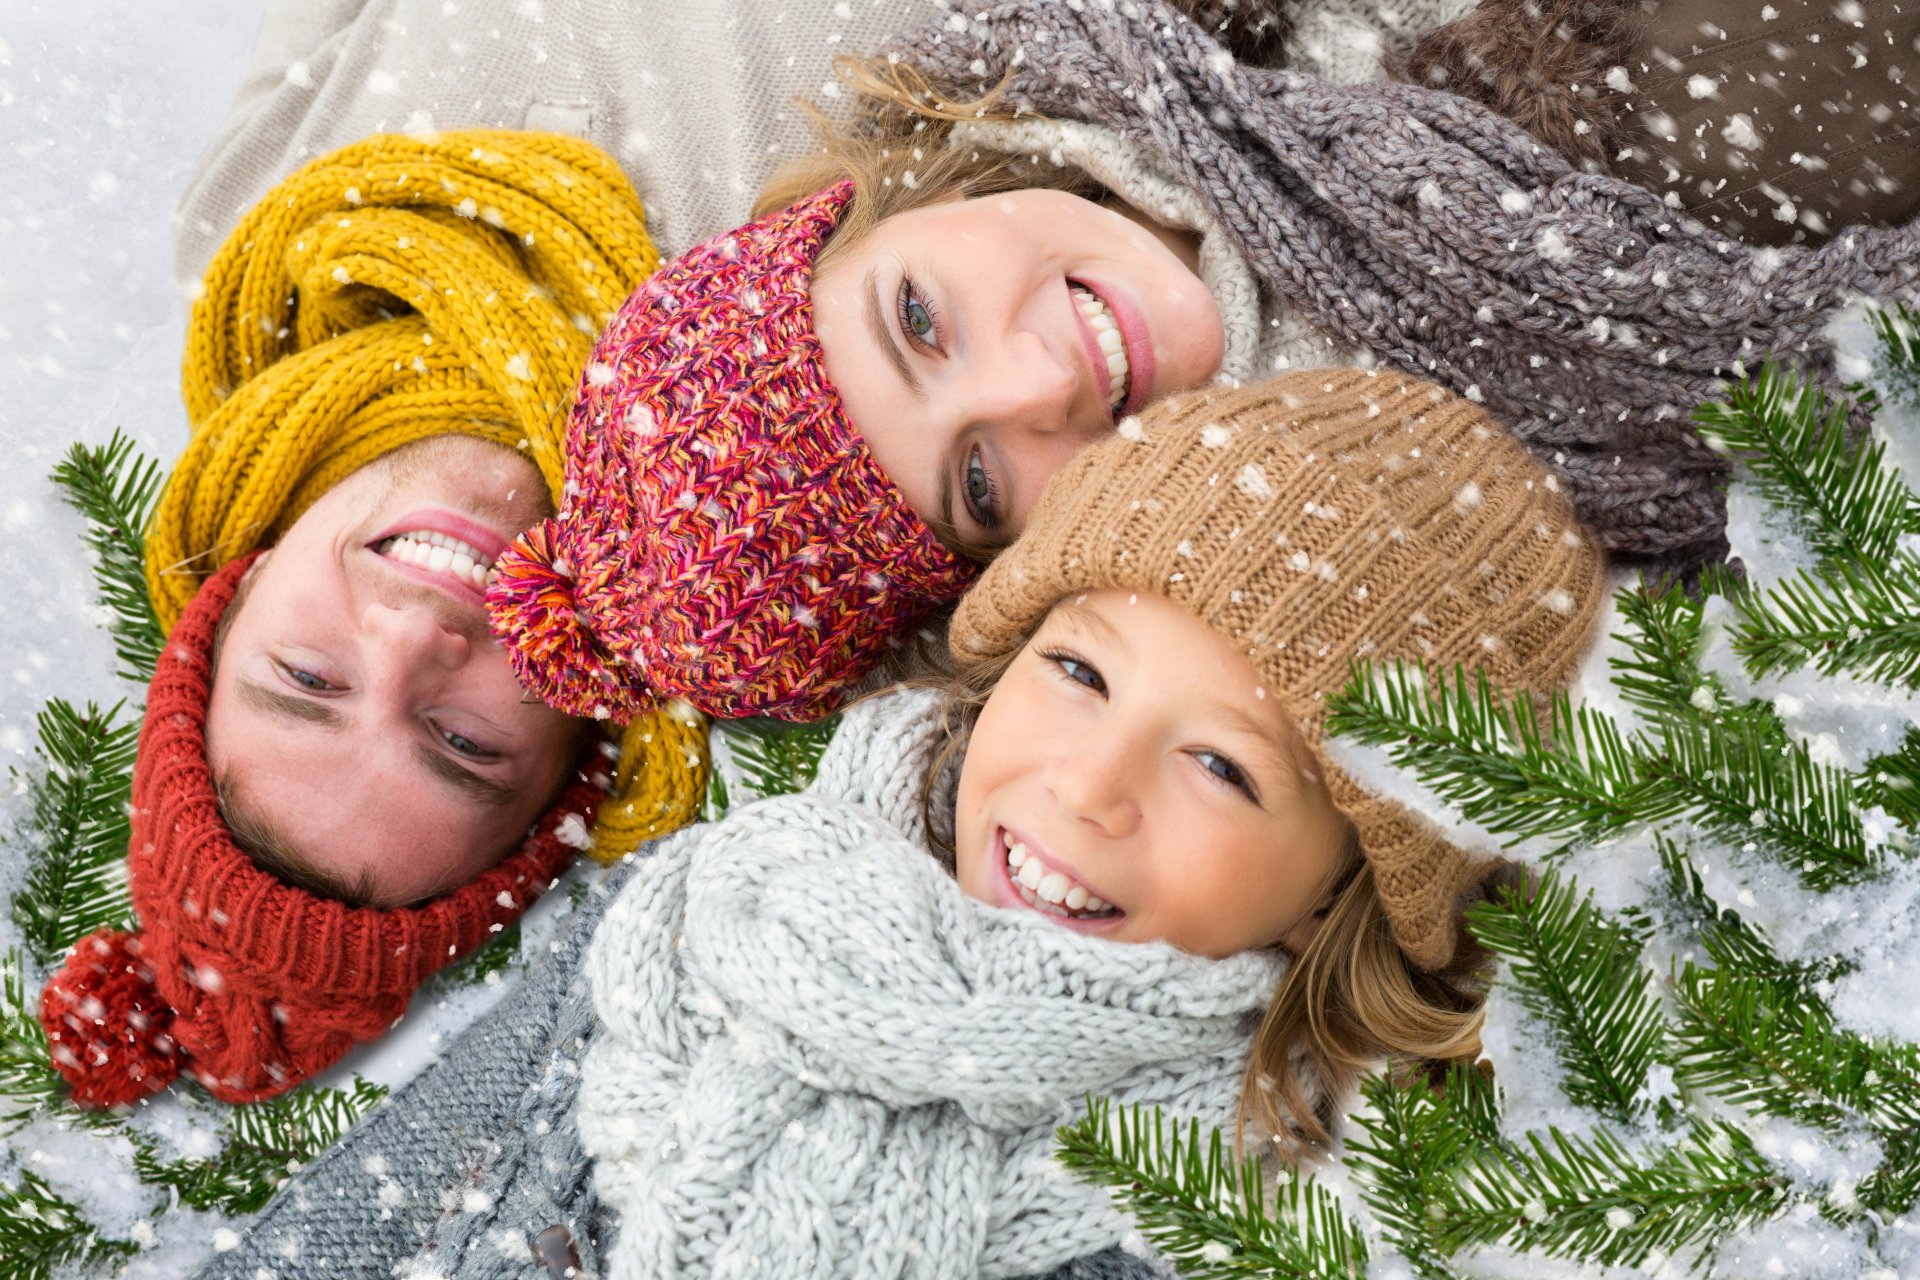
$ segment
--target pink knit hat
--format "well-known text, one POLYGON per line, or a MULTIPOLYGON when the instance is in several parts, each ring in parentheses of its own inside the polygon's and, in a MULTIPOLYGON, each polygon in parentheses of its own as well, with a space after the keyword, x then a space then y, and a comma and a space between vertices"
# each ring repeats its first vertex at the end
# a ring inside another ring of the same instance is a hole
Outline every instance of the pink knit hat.
POLYGON ((872 458, 827 377, 814 326, 810 289, 813 262, 854 192, 846 180, 785 210, 703 243, 658 272, 625 303, 595 346, 570 423, 566 493, 562 513, 526 532, 502 558, 487 597, 493 624, 523 685, 570 715, 626 719, 660 699, 679 697, 714 716, 772 715, 802 720, 828 712, 935 605, 958 596, 976 569, 944 548, 872 458))

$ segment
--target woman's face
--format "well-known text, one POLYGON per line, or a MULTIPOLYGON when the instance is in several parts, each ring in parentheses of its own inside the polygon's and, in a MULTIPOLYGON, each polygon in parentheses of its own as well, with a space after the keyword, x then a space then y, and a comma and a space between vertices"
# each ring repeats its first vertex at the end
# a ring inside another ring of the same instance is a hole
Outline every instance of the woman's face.
POLYGON ((1220 368, 1225 338, 1217 306, 1191 266, 1191 254, 1178 235, 1064 191, 1032 189, 928 206, 888 218, 816 274, 812 286, 816 328, 829 374, 857 431, 916 512, 950 545, 995 549, 1013 540, 1048 478, 1078 451, 1112 431, 1119 419, 1164 395, 1203 384, 1220 368))

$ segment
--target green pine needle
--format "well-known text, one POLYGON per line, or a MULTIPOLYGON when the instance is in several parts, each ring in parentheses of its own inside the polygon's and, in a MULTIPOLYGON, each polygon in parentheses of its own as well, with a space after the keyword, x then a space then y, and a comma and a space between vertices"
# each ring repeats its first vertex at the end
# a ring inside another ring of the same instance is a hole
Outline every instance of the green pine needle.
POLYGON ((139 452, 133 440, 117 429, 104 447, 74 443, 52 473, 54 482, 87 521, 86 542, 95 557, 94 571, 100 598, 110 614, 108 628, 115 641, 121 677, 144 686, 152 677, 165 639, 148 594, 144 570, 145 534, 165 478, 157 463, 139 452))
POLYGON ((1686 800, 1688 811, 1706 828, 1731 841, 1755 844, 1791 864, 1809 890, 1822 891, 1866 878, 1879 870, 1882 858, 1868 846, 1854 797, 1854 780, 1842 770, 1814 762, 1804 741, 1781 742, 1769 727, 1749 717, 1737 717, 1718 727, 1675 720, 1662 725, 1662 750, 1649 758, 1648 768, 1686 800))
MULTIPOLYGON (((1868 318, 1881 342, 1878 360, 1880 377, 1894 397, 1916 408, 1920 408, 1920 314, 1902 304, 1891 309, 1869 308, 1868 318)), ((1920 527, 1920 506, 1910 513, 1920 527)))
POLYGON ((210 1158, 164 1159, 156 1138, 134 1131, 134 1166, 142 1181, 171 1188, 191 1207, 232 1215, 252 1213, 263 1207, 292 1173, 336 1142, 350 1126, 387 1095, 385 1087, 357 1078, 350 1089, 302 1088, 273 1099, 229 1110, 221 1129, 219 1154, 210 1158))
POLYGON ((1490 1244, 1612 1266, 1639 1266, 1769 1219, 1788 1204, 1790 1183, 1761 1157, 1738 1127, 1717 1121, 1698 1122, 1680 1142, 1636 1155, 1604 1128, 1584 1137, 1553 1130, 1526 1135, 1525 1144, 1477 1148, 1460 1173, 1460 1191, 1436 1225, 1435 1234, 1449 1252, 1474 1244, 1490 1244))
POLYGON ((1641 963, 1642 938, 1637 929, 1607 918, 1556 873, 1547 870, 1533 888, 1504 891, 1498 901, 1476 904, 1467 915, 1472 935, 1507 961, 1506 980, 1523 1007, 1552 1028, 1555 1049, 1566 1075, 1562 1086, 1570 1099, 1617 1120, 1630 1121, 1642 1110, 1649 1069, 1663 1056, 1665 1028, 1652 974, 1641 963))
POLYGON ((21 1169, 17 1186, 0 1186, 0 1258, 5 1258, 8 1280, 49 1280, 57 1272, 82 1271, 93 1274, 108 1274, 139 1250, 133 1241, 106 1239, 79 1211, 30 1170, 21 1169))
POLYGON ((1371 1108, 1354 1117, 1355 1130, 1347 1138, 1347 1161, 1359 1177, 1363 1196, 1384 1236, 1424 1280, 1453 1280, 1455 1275, 1435 1231, 1455 1197, 1453 1177, 1475 1147, 1500 1144, 1496 1092, 1488 1079, 1472 1068, 1455 1063, 1439 1092, 1420 1079, 1397 1082, 1383 1075, 1367 1079, 1361 1089, 1371 1108))
POLYGON ((430 979, 431 993, 436 995, 485 982, 489 975, 501 973, 515 965, 520 957, 520 921, 516 920, 505 925, 485 943, 455 963, 435 972, 430 979))
POLYGON ((13 900, 12 915, 38 968, 51 967, 77 939, 102 926, 129 927, 133 917, 127 889, 126 860, 130 835, 129 800, 139 721, 118 702, 103 712, 91 702, 82 711, 56 697, 37 716, 38 748, 46 769, 27 778, 28 812, 20 831, 27 876, 13 900))
POLYGON ((1539 724, 1530 695, 1496 693, 1484 673, 1455 668, 1450 677, 1439 669, 1398 661, 1377 665, 1362 659, 1352 664, 1347 685, 1328 699, 1327 732, 1386 749, 1394 763, 1409 770, 1467 818, 1504 837, 1552 836, 1593 838, 1669 815, 1675 808, 1665 788, 1648 786, 1612 718, 1584 707, 1575 712, 1563 691, 1550 700, 1549 732, 1539 724))
POLYGON ((1108 1187, 1139 1224, 1143 1235, 1177 1267, 1185 1280, 1223 1280, 1228 1277, 1274 1277, 1292 1280, 1357 1280, 1366 1273, 1366 1238, 1341 1210, 1335 1195, 1290 1171, 1281 1172, 1273 1204, 1267 1204, 1262 1168, 1257 1158, 1234 1159, 1217 1129, 1203 1142, 1199 1123, 1167 1125, 1159 1109, 1115 1109, 1109 1101, 1089 1099, 1087 1115, 1059 1131, 1059 1163, 1092 1183, 1108 1187))
POLYGON ((38 993, 29 1001, 23 953, 16 947, 9 947, 0 957, 0 1133, 9 1132, 37 1116, 65 1092, 62 1079, 51 1065, 48 1041, 38 1019, 38 993))
POLYGON ((1705 403, 1693 414, 1707 438, 1743 456, 1763 496, 1800 517, 1810 544, 1822 558, 1858 565, 1881 564, 1894 553, 1899 537, 1909 530, 1914 497, 1896 471, 1885 464, 1885 444, 1868 438, 1857 450, 1848 444, 1848 404, 1821 393, 1811 375, 1801 377, 1768 360, 1758 376, 1729 389, 1724 402, 1705 403))
POLYGON ((1698 869, 1678 844, 1661 836, 1655 841, 1668 881, 1669 894, 1697 940, 1719 971, 1741 977, 1797 985, 1799 998, 1818 1001, 1817 989, 1850 971, 1852 966, 1841 960, 1791 962, 1780 957, 1765 933, 1708 895, 1698 869))
POLYGON ((1920 557, 1901 551, 1883 562, 1829 561, 1814 569, 1804 569, 1769 589, 1736 593, 1733 598, 1737 616, 1732 645, 1756 678, 1810 666, 1826 675, 1851 674, 1866 680, 1909 688, 1920 688, 1920 557))
POLYGON ((821 757, 840 721, 837 715, 812 722, 797 724, 762 717, 725 722, 726 745, 741 780, 756 798, 798 793, 812 782, 821 757))
POLYGON ((1909 831, 1920 832, 1920 728, 1910 727, 1899 750, 1867 760, 1860 772, 1859 803, 1864 807, 1878 805, 1909 831))

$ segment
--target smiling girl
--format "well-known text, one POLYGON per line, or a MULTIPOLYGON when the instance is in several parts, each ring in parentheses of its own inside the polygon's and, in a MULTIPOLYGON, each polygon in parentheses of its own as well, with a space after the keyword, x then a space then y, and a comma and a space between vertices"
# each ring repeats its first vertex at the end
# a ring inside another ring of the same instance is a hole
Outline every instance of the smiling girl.
POLYGON ((1092 1093, 1243 1129, 1297 1160, 1329 1142, 1341 1099, 1362 1070, 1470 1057, 1478 1051, 1479 956, 1460 931, 1460 909, 1512 870, 1458 849, 1395 803, 1354 783, 1323 751, 1322 704, 1360 654, 1479 665, 1503 688, 1564 686, 1585 648, 1605 585, 1599 552, 1543 469, 1468 402, 1412 378, 1342 369, 1181 399, 1145 415, 1141 441, 1117 438, 1086 451, 1051 481, 1026 532, 964 599, 951 628, 958 687, 884 694, 849 710, 808 793, 750 804, 660 846, 608 911, 585 964, 602 1030, 584 1060, 578 1124, 601 1197, 621 1215, 609 1276, 694 1275, 748 1257, 779 1275, 901 1273, 962 1276, 1031 1274, 1118 1243, 1126 1229, 1099 1193, 1062 1177, 1052 1163, 1053 1129, 1092 1093))

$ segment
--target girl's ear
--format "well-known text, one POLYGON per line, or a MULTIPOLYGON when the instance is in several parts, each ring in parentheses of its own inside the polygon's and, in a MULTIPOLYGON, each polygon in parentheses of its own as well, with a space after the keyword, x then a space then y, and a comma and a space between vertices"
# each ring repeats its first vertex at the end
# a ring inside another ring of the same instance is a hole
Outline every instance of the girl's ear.
POLYGON ((1298 958, 1313 941, 1331 913, 1340 889, 1344 887, 1346 876, 1340 882, 1327 888, 1313 909, 1279 938, 1279 945, 1291 956, 1298 958))

